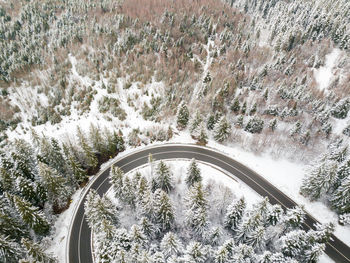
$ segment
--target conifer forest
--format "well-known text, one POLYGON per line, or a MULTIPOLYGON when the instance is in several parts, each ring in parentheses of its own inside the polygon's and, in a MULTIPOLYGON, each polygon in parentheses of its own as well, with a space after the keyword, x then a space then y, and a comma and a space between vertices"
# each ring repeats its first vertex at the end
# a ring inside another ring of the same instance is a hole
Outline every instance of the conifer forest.
POLYGON ((0 0, 0 263, 77 263, 70 255, 74 241, 74 222, 80 211, 91 238, 90 251, 82 251, 96 263, 309 263, 350 262, 350 173, 350 0, 41 0, 0 0), (209 149, 231 158, 232 163, 223 160, 228 166, 247 167, 252 176, 259 176, 297 205, 289 207, 255 191, 253 186, 219 166, 187 155, 169 158, 165 149, 154 155, 141 156, 141 151, 168 145, 190 145, 199 149, 209 149), (334 259, 328 249, 335 236, 343 246, 334 248, 346 259, 342 261, 334 259), (104 175, 108 189, 102 193, 102 186, 94 189, 94 184, 104 175), (126 172, 127 164, 118 166, 115 162, 128 159, 136 167, 126 172), (308 227, 310 217, 318 223, 308 227))

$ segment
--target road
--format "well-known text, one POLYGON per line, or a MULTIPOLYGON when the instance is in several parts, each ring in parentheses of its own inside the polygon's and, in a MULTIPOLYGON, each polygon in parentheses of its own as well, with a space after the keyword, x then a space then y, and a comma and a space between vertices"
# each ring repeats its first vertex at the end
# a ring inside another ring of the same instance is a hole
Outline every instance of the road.
MULTIPOLYGON (((151 147, 147 147, 118 159, 114 164, 122 169, 126 173, 142 165, 147 163, 150 152, 156 160, 181 158, 190 159, 194 158, 198 160, 212 164, 219 167, 224 170, 229 174, 245 183, 262 196, 267 196, 272 204, 279 204, 285 208, 292 208, 296 206, 296 203, 257 173, 226 155, 218 152, 209 148, 192 145, 166 144, 151 147)), ((84 203, 89 189, 95 189, 101 196, 111 187, 108 179, 110 168, 109 166, 89 185, 76 208, 68 239, 67 248, 68 252, 67 259, 68 263, 92 263, 91 244, 91 232, 84 217, 84 203)), ((326 252, 335 262, 350 263, 350 248, 333 235, 331 240, 326 246, 326 252)), ((318 221, 307 213, 304 225, 304 229, 309 229, 315 225, 318 221)))

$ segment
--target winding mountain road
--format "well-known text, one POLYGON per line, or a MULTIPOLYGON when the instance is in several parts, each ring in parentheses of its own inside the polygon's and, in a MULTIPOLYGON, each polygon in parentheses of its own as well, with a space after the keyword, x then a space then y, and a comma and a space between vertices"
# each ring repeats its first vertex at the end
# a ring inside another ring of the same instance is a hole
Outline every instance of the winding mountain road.
MULTIPOLYGON (((226 155, 210 148, 196 146, 196 145, 165 144, 148 147, 146 147, 119 158, 114 164, 122 169, 126 173, 148 162, 148 155, 151 153, 156 160, 181 158, 190 159, 194 158, 201 161, 217 166, 224 170, 229 174, 245 183, 262 196, 267 196, 272 204, 279 204, 284 208, 294 208, 297 204, 287 196, 257 173, 226 155)), ((84 215, 84 204, 87 194, 90 189, 94 189, 101 195, 105 193, 111 186, 108 179, 110 166, 102 172, 91 182, 81 198, 74 213, 67 244, 67 263, 92 263, 91 238, 91 232, 84 215)), ((350 248, 333 235, 331 240, 326 246, 326 252, 335 262, 350 263, 350 248)), ((318 221, 307 213, 304 225, 305 230, 313 227, 318 221)))

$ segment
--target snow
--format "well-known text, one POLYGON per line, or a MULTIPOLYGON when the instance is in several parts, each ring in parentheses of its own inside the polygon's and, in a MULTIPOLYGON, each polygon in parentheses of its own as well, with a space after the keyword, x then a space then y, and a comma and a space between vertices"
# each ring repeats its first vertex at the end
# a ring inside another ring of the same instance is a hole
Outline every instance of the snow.
POLYGON ((314 70, 314 76, 318 85, 318 88, 323 91, 325 89, 326 91, 335 75, 335 69, 336 63, 341 53, 341 50, 337 48, 334 48, 331 53, 329 53, 326 57, 325 66, 320 67, 319 69, 314 70))
POLYGON ((46 251, 51 254, 57 257, 58 262, 66 262, 66 256, 67 250, 66 252, 67 240, 68 234, 70 230, 70 226, 75 210, 75 208, 79 201, 80 200, 83 189, 79 189, 72 197, 72 201, 70 207, 65 211, 59 215, 53 227, 53 233, 50 240, 46 240, 48 247, 46 251))
POLYGON ((277 160, 267 155, 263 156, 258 156, 252 153, 245 151, 234 146, 225 146, 209 140, 208 146, 218 150, 226 154, 250 168, 257 172, 271 183, 296 202, 299 206, 303 206, 305 210, 315 218, 322 223, 327 223, 332 222, 335 226, 335 235, 346 244, 350 246, 350 226, 343 226, 339 225, 337 219, 338 219, 337 214, 329 209, 325 204, 320 201, 315 202, 311 202, 306 198, 299 194, 299 190, 308 167, 304 164, 300 163, 295 163, 281 158, 277 160))

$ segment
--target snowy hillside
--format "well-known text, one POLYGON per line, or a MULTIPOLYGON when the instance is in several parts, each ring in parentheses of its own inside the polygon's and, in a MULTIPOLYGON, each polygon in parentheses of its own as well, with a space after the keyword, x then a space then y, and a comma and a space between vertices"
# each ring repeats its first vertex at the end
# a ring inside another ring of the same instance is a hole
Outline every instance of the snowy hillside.
MULTIPOLYGON (((64 215, 66 210, 71 211, 72 198, 109 161, 136 147, 165 142, 192 143, 209 146, 226 153, 261 174, 323 223, 334 223, 336 236, 349 245, 350 215, 350 2, 346 0, 295 0, 210 0, 188 1, 155 0, 140 2, 136 0, 41 1, 9 0, 0 3, 0 262, 54 262, 52 244, 47 254, 48 239, 60 240, 66 233, 56 233, 55 224, 66 226, 64 215)), ((319 245, 315 258, 324 250, 319 245)))

